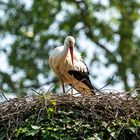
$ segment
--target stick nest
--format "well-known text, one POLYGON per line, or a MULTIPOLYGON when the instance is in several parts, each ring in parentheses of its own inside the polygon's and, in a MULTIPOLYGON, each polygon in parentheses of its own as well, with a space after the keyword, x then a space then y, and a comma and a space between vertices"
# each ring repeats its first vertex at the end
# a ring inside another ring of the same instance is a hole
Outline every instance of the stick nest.
POLYGON ((94 123, 97 119, 105 120, 103 121, 109 122, 112 120, 116 120, 119 118, 123 118, 126 120, 132 118, 140 120, 140 101, 131 97, 126 95, 122 96, 119 95, 121 94, 117 94, 109 93, 110 94, 103 95, 83 96, 77 96, 77 97, 70 95, 57 95, 51 94, 26 97, 21 97, 5 101, 5 102, 0 103, 0 128, 5 128, 7 132, 7 136, 9 132, 10 133, 22 123, 27 118, 34 113, 36 107, 39 110, 44 110, 44 108, 48 107, 51 105, 50 100, 54 100, 56 103, 57 109, 60 110, 66 109, 67 110, 71 110, 76 113, 77 112, 79 113, 81 118, 85 118, 90 119, 90 123, 94 123))

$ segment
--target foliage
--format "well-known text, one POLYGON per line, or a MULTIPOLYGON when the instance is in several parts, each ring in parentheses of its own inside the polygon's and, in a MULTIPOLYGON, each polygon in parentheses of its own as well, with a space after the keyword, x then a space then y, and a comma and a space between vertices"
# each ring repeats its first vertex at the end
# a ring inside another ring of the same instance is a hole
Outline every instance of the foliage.
MULTIPOLYGON (((127 91, 131 86, 135 87, 139 86, 140 82, 139 68, 140 66, 140 42, 138 34, 135 33, 137 24, 139 19, 140 2, 136 0, 131 1, 129 0, 122 1, 120 0, 116 1, 108 0, 106 2, 89 0, 88 1, 78 0, 71 0, 68 2, 64 0, 50 1, 52 0, 40 0, 42 1, 32 0, 32 4, 27 4, 20 0, 13 0, 3 1, 0 2, 0 11, 2 14, 0 24, 0 36, 2 40, 8 37, 12 38, 12 43, 7 46, 0 48, 1 53, 7 54, 9 66, 8 71, 0 70, 0 88, 7 90, 17 90, 17 88, 28 88, 32 87, 37 88, 47 83, 55 82, 57 80, 52 78, 50 69, 48 65, 48 58, 50 50, 59 45, 63 44, 63 41, 66 35, 73 35, 77 41, 77 46, 85 56, 87 56, 87 49, 82 50, 80 46, 82 43, 77 39, 85 36, 85 40, 92 42, 95 50, 90 60, 90 64, 89 69, 93 69, 92 67, 99 69, 101 65, 107 67, 115 66, 115 72, 116 78, 114 78, 112 83, 117 83, 122 82, 127 91), (132 76, 134 80, 132 85, 130 85, 132 76), (107 60, 103 61, 103 56, 107 60)), ((94 78, 98 76, 94 70, 91 73, 94 78)))
POLYGON ((80 114, 76 113, 71 110, 57 110, 54 108, 48 108, 45 114, 40 114, 42 115, 38 118, 37 114, 30 116, 22 125, 22 126, 16 129, 16 138, 21 140, 32 139, 36 139, 47 140, 45 139, 54 140, 72 140, 81 139, 86 140, 97 139, 106 140, 110 139, 115 140, 129 140, 127 139, 135 140, 139 140, 140 138, 140 122, 136 119, 124 120, 120 118, 119 120, 115 120, 109 123, 106 122, 102 120, 97 120, 93 125, 91 122, 80 117, 80 114))

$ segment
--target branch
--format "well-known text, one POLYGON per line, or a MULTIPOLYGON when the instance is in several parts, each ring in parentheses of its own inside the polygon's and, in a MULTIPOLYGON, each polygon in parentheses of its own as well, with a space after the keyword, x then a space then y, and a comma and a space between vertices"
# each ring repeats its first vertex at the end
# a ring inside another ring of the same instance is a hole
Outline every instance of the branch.
POLYGON ((100 43, 99 44, 99 39, 96 38, 98 37, 96 37, 92 34, 89 32, 85 34, 96 44, 101 48, 107 52, 108 54, 113 55, 113 53, 107 49, 107 47, 100 43))
POLYGON ((88 27, 88 32, 85 31, 86 35, 96 44, 102 49, 110 55, 113 59, 115 63, 119 64, 119 63, 116 58, 114 54, 110 51, 108 50, 106 46, 105 46, 99 42, 100 39, 94 35, 91 31, 91 27, 93 26, 92 23, 88 22, 90 20, 87 20, 88 14, 89 14, 88 11, 88 7, 87 9, 88 6, 86 2, 84 1, 80 1, 80 3, 77 1, 76 2, 78 9, 80 9, 81 12, 80 13, 84 20, 81 21, 84 23, 84 29, 86 30, 88 27), (80 4, 81 3, 85 5, 85 7, 84 8, 80 6, 80 4))

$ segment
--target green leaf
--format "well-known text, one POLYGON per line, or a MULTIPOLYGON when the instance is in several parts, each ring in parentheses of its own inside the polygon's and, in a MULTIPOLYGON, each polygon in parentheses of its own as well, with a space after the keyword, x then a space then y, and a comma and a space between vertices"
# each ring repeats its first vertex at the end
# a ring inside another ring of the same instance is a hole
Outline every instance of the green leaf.
POLYGON ((49 107, 48 106, 47 111, 50 113, 54 112, 54 108, 49 107))
POLYGON ((50 103, 54 106, 56 106, 56 101, 54 100, 50 100, 50 103))
POLYGON ((37 130, 41 128, 41 126, 31 125, 31 128, 37 130))
POLYGON ((140 127, 140 121, 135 119, 131 119, 130 122, 133 126, 138 127, 140 127))

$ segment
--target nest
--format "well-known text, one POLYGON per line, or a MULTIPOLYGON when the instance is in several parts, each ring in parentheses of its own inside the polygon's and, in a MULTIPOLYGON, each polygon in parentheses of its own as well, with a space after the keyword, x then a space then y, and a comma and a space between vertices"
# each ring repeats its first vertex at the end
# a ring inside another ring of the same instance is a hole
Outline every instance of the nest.
POLYGON ((41 110, 45 107, 51 106, 50 105, 50 100, 54 100, 56 101, 56 105, 59 110, 65 109, 69 110, 73 110, 73 112, 79 112, 80 116, 89 119, 91 123, 97 121, 95 120, 99 119, 109 122, 107 121, 115 120, 119 118, 123 118, 126 120, 132 118, 134 118, 140 120, 140 104, 139 100, 126 95, 122 96, 120 96, 120 94, 115 95, 117 94, 108 93, 110 94, 102 95, 84 96, 80 96, 64 95, 49 94, 44 95, 32 96, 15 98, 15 99, 8 100, 4 102, 0 103, 0 128, 1 128, 5 129, 7 133, 7 138, 9 133, 12 138, 12 136, 13 130, 18 127, 21 123, 25 121, 25 119, 29 117, 30 115, 34 113, 34 109, 37 108, 41 110))

